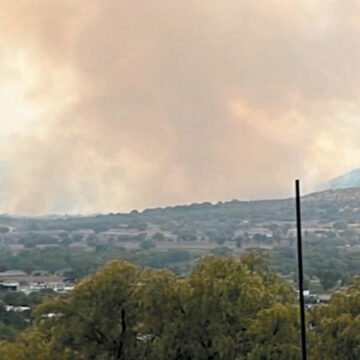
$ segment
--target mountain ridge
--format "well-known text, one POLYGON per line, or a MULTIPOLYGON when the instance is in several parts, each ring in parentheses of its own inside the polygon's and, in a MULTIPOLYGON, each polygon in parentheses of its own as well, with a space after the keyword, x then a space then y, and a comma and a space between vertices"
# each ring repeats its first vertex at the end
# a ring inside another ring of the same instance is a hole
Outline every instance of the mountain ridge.
POLYGON ((325 184, 323 185, 321 190, 335 190, 342 189, 355 188, 360 187, 360 168, 358 168, 339 176, 332 179, 325 184))

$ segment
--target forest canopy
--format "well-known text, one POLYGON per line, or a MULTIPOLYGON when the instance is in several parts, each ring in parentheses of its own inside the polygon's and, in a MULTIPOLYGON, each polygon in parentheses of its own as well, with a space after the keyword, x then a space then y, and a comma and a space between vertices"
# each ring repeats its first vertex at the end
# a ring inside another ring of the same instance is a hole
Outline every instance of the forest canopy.
MULTIPOLYGON (((19 334, 14 342, 2 342, 0 346, 0 360, 90 360, 175 359, 202 360, 221 359, 238 360, 249 359, 296 360, 301 359, 298 305, 294 289, 277 275, 270 271, 262 258, 254 254, 249 254, 240 258, 211 256, 203 258, 187 277, 181 277, 168 270, 144 269, 123 260, 115 260, 93 275, 81 281, 67 298, 49 298, 36 308, 33 315, 35 319, 31 327, 19 334)), ((360 341, 358 335, 360 312, 360 281, 356 281, 346 292, 334 294, 329 305, 315 307, 307 313, 308 323, 309 359, 357 359, 360 352, 360 341)))

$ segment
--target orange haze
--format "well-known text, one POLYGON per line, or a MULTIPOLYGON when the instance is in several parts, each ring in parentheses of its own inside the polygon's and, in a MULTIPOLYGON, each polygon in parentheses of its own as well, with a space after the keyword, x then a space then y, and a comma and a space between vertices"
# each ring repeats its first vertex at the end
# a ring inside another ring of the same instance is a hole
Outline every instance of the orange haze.
POLYGON ((355 0, 265 0, 186 0, 180 1, 104 0, 2 0, 0 12, 0 73, 7 85, 0 88, 1 94, 15 88, 17 102, 2 101, 3 124, 20 121, 20 116, 26 118, 26 130, 9 135, 1 149, 9 165, 9 172, 1 205, 2 213, 39 214, 59 211, 86 212, 118 211, 180 203, 285 196, 291 194, 294 178, 303 177, 306 191, 313 190, 322 181, 360 165, 360 3, 355 0), (15 109, 24 109, 19 116, 15 109))

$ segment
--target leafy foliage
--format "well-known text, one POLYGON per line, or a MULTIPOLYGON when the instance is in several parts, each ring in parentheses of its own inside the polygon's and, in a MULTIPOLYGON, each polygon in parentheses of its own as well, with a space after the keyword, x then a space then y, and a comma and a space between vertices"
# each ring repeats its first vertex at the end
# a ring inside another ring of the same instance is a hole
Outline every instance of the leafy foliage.
POLYGON ((360 358, 360 339, 359 335, 360 327, 360 279, 357 279, 353 285, 349 289, 344 292, 334 294, 328 306, 316 308, 311 312, 311 322, 313 329, 312 345, 314 358, 321 360, 354 360, 360 358))
POLYGON ((121 260, 115 261, 93 276, 82 281, 67 299, 50 299, 36 309, 34 326, 20 335, 14 343, 4 343, 1 347, 1 360, 42 359, 77 359, 82 360, 141 359, 247 359, 274 358, 272 354, 279 354, 278 359, 299 359, 299 351, 297 318, 293 304, 295 299, 292 289, 275 275, 271 273, 257 256, 252 255, 241 259, 209 257, 200 262, 188 277, 180 278, 170 271, 162 270, 142 270, 136 266, 121 260), (272 339, 267 338, 267 334, 273 334, 272 339))

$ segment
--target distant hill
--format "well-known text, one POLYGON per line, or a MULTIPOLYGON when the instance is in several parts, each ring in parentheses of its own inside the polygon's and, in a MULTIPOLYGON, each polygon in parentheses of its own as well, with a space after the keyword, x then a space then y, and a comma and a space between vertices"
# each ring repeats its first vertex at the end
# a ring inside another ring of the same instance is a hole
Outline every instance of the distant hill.
MULTIPOLYGON (((181 273, 187 272, 198 258, 208 253, 221 254, 237 254, 252 250, 270 252, 270 260, 274 270, 288 275, 296 271, 295 230, 295 198, 249 201, 235 200, 213 204, 208 202, 160 208, 147 209, 141 212, 119 213, 78 217, 69 216, 57 217, 16 217, 0 214, 0 238, 5 251, 0 251, 0 269, 8 270, 15 269, 25 271, 30 263, 29 257, 32 256, 32 270, 41 269, 52 272, 56 270, 71 269, 70 278, 77 279, 97 269, 99 265, 120 256, 144 266, 155 267, 169 267, 181 273), (14 252, 23 249, 19 256, 25 260, 21 264, 6 251, 14 252)), ((344 273, 350 279, 353 273, 360 274, 360 188, 329 190, 302 196, 302 214, 307 271, 307 276, 317 275, 323 283, 329 270, 334 271, 338 274, 334 281, 338 281, 344 273)))
POLYGON ((352 187, 340 189, 336 189, 332 190, 332 189, 314 193, 304 196, 303 199, 304 202, 340 202, 344 206, 351 204, 355 201, 356 202, 360 202, 360 186, 358 187, 352 187))
POLYGON ((355 188, 360 187, 360 168, 335 178, 331 180, 322 187, 322 189, 327 190, 335 190, 340 189, 355 188))
MULTIPOLYGON (((34 217, 22 218, 11 216, 0 216, 0 224, 14 227, 22 231, 79 231, 92 229, 96 233, 106 232, 115 229, 131 229, 141 232, 151 231, 149 232, 163 231, 177 235, 185 233, 196 233, 199 237, 203 236, 208 237, 210 233, 221 233, 228 237, 232 237, 247 224, 257 224, 295 221, 294 198, 283 199, 248 201, 235 200, 213 204, 207 202, 188 205, 180 205, 171 207, 147 209, 142 212, 123 213, 77 217, 73 216, 53 217, 34 217)), ((329 190, 314 193, 303 196, 303 221, 315 222, 320 221, 331 222, 341 220, 352 222, 358 222, 360 211, 360 188, 329 190)))

